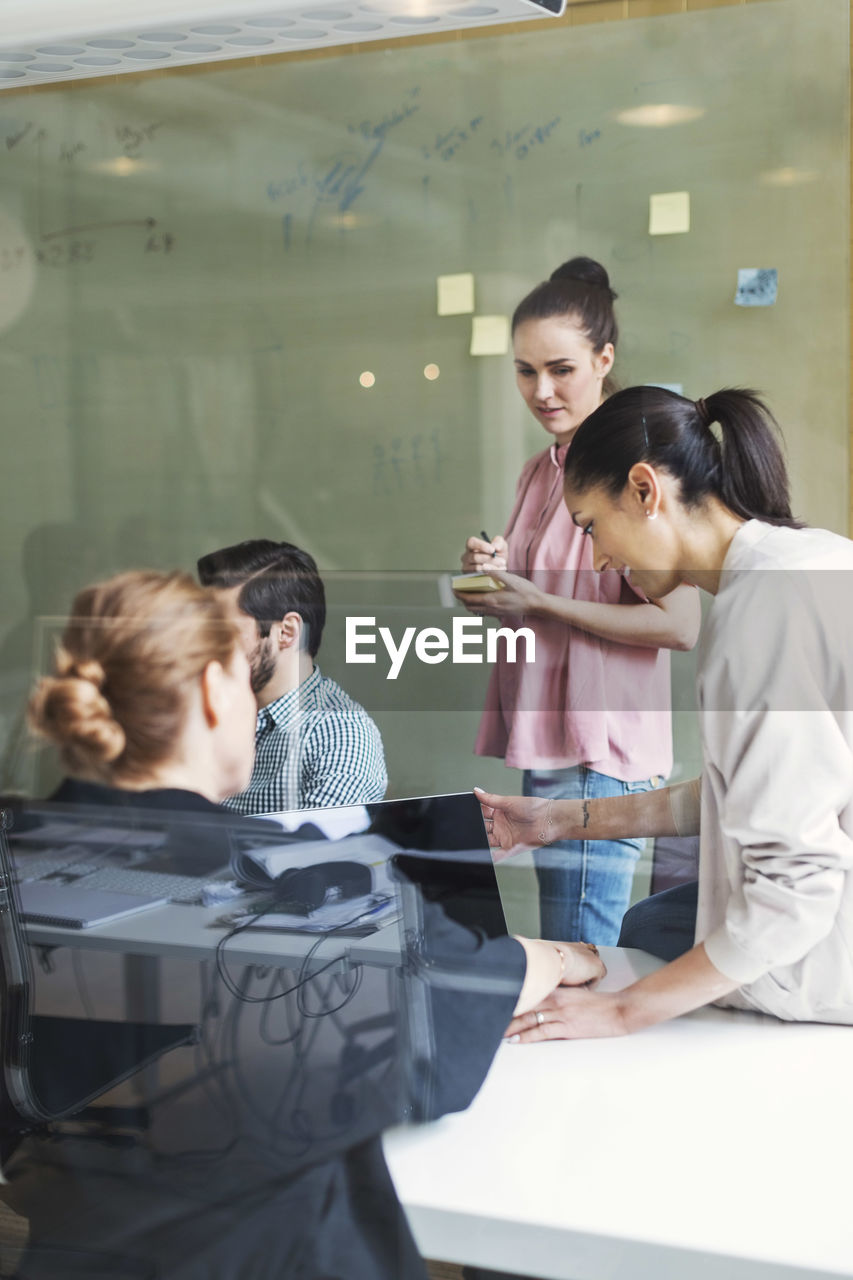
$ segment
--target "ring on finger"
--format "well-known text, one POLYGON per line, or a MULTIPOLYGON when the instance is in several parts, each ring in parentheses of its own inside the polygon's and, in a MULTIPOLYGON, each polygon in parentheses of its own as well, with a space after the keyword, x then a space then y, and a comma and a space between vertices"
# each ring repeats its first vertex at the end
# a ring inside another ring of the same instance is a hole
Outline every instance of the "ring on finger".
POLYGON ((537 1011, 535 1015, 537 1025, 540 1026, 544 1023, 545 1019, 544 1015, 541 1011, 537 1011))

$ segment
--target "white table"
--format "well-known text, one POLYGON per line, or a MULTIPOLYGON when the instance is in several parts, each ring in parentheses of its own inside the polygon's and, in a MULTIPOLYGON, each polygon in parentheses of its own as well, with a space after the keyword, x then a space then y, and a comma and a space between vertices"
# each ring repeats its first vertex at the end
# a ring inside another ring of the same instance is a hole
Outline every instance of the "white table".
MULTIPOLYGON (((757 1015, 707 1009, 627 1038, 501 1047, 483 1088, 468 1111, 420 1128, 394 1130, 384 1138, 389 1167, 423 1255, 556 1280, 805 1280, 853 1273, 853 1028, 783 1023, 757 1015)), ((620 988, 657 963, 639 953, 607 948, 608 986, 620 988)))
MULTIPOLYGON (((82 930, 29 923, 25 926, 27 941, 34 946, 70 946, 96 950, 120 951, 148 957, 178 956, 189 959, 210 960, 226 928, 216 923, 229 908, 168 904, 129 916, 109 924, 82 930)), ((228 940, 225 951, 229 964, 265 963, 297 968, 321 935, 251 927, 228 940)), ((317 965, 326 963, 335 950, 355 963, 392 964, 400 961, 399 924, 393 922, 363 938, 341 935, 327 935, 318 951, 317 965)))
MULTIPOLYGON (((211 962, 226 928, 216 923, 229 908, 169 904, 129 916, 112 923, 83 930, 31 923, 24 925, 27 942, 33 946, 66 947, 122 953, 123 961, 125 1015, 131 1020, 158 1022, 161 1016, 160 960, 169 957, 211 962)), ((299 970, 321 935, 251 927, 227 940, 222 958, 232 974, 243 965, 260 964, 299 970)), ((326 935, 309 963, 309 972, 337 967, 342 973, 356 963, 385 968, 400 964, 401 952, 399 922, 392 921, 366 937, 326 935)), ((156 1077, 156 1068, 147 1077, 149 1085, 156 1077)))

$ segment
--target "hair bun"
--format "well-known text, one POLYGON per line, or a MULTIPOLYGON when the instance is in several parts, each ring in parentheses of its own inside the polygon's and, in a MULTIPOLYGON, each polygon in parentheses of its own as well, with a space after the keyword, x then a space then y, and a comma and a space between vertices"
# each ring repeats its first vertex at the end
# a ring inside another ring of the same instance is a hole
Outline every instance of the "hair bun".
POLYGON ((104 669, 100 662, 94 659, 75 660, 64 647, 60 646, 57 652, 56 661, 56 668, 58 677, 73 678, 90 683, 98 692, 102 691, 106 678, 104 669))
POLYGON ((603 289, 609 294, 611 301, 615 301, 618 295, 611 287, 607 271, 600 263, 588 257, 579 256, 562 263, 549 277, 550 281, 571 280, 580 282, 592 287, 603 289))
POLYGON ((68 668, 56 677, 45 677, 37 686, 29 704, 29 723, 35 731, 62 749, 64 754, 85 772, 95 770, 116 760, 124 751, 126 743, 125 733, 114 717, 109 703, 101 691, 104 681, 103 667, 96 661, 87 661, 77 665, 64 654, 58 660, 58 666, 68 668))

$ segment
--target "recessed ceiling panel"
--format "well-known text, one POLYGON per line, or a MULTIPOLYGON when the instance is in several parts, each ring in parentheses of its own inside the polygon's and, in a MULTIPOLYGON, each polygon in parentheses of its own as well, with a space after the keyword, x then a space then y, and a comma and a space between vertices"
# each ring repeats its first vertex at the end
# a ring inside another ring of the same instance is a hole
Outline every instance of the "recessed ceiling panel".
POLYGON ((257 12, 236 0, 229 6, 217 5, 213 0, 179 3, 166 9, 160 0, 140 0, 132 25, 99 0, 62 7, 55 0, 28 0, 27 4, 13 3, 11 13, 5 13, 0 41, 0 89, 89 77, 135 72, 148 67, 176 66, 392 38, 423 31, 435 32, 549 17, 520 0, 484 0, 475 4, 461 0, 381 0, 377 3, 290 3, 257 12))

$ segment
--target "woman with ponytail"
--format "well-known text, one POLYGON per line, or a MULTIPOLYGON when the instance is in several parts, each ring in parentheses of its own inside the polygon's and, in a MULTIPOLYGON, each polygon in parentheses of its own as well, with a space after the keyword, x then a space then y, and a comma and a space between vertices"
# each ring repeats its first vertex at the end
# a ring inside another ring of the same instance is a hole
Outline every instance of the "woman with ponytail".
MULTIPOLYGON (((516 381, 524 402, 551 438, 549 446, 525 464, 504 538, 468 538, 462 568, 488 573, 503 582, 504 590, 460 597, 471 612, 495 616, 509 625, 531 627, 536 635, 536 663, 510 663, 500 657, 493 671, 476 745, 477 754, 503 757, 508 766, 522 769, 525 796, 587 799, 641 792, 660 785, 672 767, 669 649, 692 649, 698 635, 699 607, 696 593, 686 587, 664 600, 646 596, 618 572, 594 573, 590 546, 571 522, 562 500, 562 470, 579 425, 598 408, 609 389, 618 332, 607 270, 590 258, 578 257, 563 264, 519 303, 512 320, 516 381)), ((616 943, 643 840, 633 838, 591 842, 583 835, 536 850, 541 934, 549 938, 577 938, 600 944, 616 943)))
MULTIPOLYGON (((697 684, 704 763, 701 783, 624 801, 543 803, 481 795, 494 842, 504 849, 537 841, 536 831, 572 836, 582 825, 592 836, 629 829, 655 834, 698 829, 701 812, 700 873, 690 936, 674 949, 647 943, 647 949, 676 959, 619 994, 557 993, 532 1013, 515 1018, 510 1031, 521 1040, 624 1034, 713 1002, 763 1012, 788 1020, 853 1023, 853 543, 828 531, 803 527, 791 514, 786 471, 774 420, 764 403, 751 391, 725 390, 694 402, 666 390, 638 387, 616 394, 578 429, 565 469, 565 506, 592 548, 595 568, 625 572, 649 596, 662 599, 689 582, 714 596, 701 645, 697 684)), ((666 924, 666 894, 631 909, 622 942, 635 942, 647 917, 666 924)), ((688 894, 677 890, 682 911, 688 894)))

